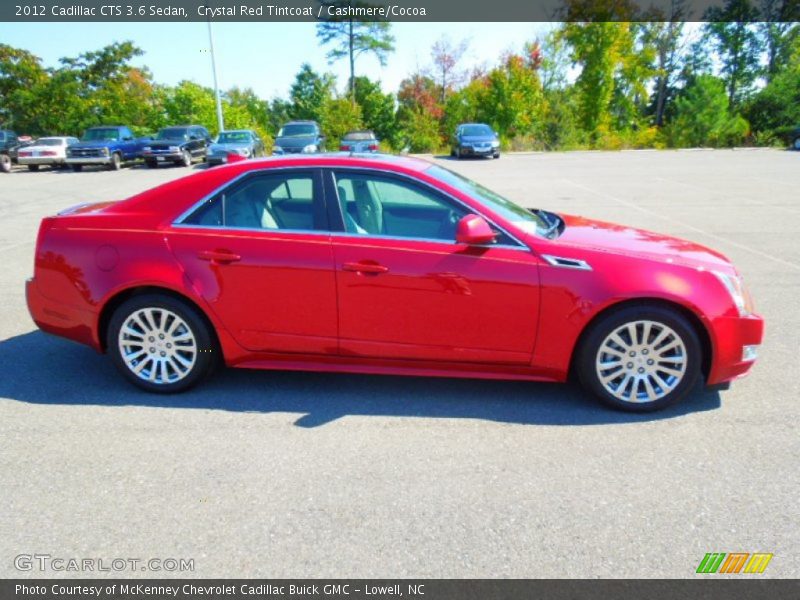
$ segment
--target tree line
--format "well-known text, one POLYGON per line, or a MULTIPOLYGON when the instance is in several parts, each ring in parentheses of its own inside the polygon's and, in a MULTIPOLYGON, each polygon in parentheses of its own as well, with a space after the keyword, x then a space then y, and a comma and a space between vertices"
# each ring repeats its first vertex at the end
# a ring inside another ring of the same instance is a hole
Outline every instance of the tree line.
MULTIPOLYGON (((684 0, 673 0, 672 20, 638 22, 634 20, 568 21, 559 24, 547 35, 501 55, 492 63, 466 65, 470 41, 441 38, 432 46, 430 64, 405 78, 394 93, 385 93, 377 80, 358 73, 358 58, 371 54, 385 65, 395 48, 390 24, 348 20, 318 23, 317 36, 330 61, 347 59, 350 77, 341 85, 332 74, 318 72, 303 63, 285 97, 262 99, 250 88, 233 87, 221 94, 226 129, 255 128, 269 143, 281 125, 292 118, 317 120, 330 140, 338 140, 348 129, 374 129, 386 150, 421 152, 441 150, 459 122, 488 122, 499 134, 506 150, 610 149, 784 144, 788 134, 800 121, 800 25, 776 20, 786 0, 730 0, 707 15, 705 23, 692 27, 681 21, 684 0)), ((150 70, 130 64, 143 51, 128 41, 60 60, 57 67, 47 67, 30 51, 0 44, 0 124, 31 135, 78 134, 88 126, 106 123, 129 124, 141 135, 173 123, 198 123, 213 131, 217 128, 214 91, 187 80, 172 86, 156 83, 150 70)), ((567 8, 578 6, 582 0, 567 0, 567 8)))

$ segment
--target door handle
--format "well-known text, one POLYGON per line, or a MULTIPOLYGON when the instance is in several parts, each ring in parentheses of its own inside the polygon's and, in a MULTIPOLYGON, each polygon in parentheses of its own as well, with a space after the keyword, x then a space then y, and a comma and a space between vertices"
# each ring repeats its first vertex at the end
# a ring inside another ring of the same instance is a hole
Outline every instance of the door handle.
POLYGON ((197 255, 199 259, 209 261, 213 263, 225 264, 241 260, 241 256, 226 250, 208 250, 204 251, 200 251, 197 255))
POLYGON ((347 262, 342 265, 342 269, 345 271, 349 271, 362 273, 375 274, 385 273, 389 271, 388 267, 372 262, 347 262))

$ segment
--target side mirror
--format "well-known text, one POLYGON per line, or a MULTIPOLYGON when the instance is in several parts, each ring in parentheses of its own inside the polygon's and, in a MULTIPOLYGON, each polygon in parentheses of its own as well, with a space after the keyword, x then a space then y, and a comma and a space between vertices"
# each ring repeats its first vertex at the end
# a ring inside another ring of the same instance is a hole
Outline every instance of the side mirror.
POLYGON ((460 219, 457 225, 456 232, 456 242, 473 245, 480 245, 490 243, 496 238, 496 234, 483 217, 473 214, 469 214, 460 219))
POLYGON ((132 141, 135 139, 131 136, 125 136, 124 138, 123 136, 123 141, 132 141))

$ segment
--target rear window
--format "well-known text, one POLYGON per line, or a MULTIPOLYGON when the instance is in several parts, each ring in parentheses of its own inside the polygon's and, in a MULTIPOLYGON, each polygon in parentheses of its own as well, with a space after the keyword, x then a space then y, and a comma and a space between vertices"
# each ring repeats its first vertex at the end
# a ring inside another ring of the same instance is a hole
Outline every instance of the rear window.
POLYGON ((346 141, 364 141, 375 140, 376 138, 374 133, 370 131, 365 132, 351 132, 346 134, 343 139, 346 141))

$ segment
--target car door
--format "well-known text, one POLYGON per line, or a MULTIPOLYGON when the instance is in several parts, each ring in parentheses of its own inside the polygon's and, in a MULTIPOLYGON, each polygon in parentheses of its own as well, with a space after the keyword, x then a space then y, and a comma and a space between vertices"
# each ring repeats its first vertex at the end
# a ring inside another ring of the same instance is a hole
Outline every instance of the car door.
POLYGON ((325 172, 328 195, 338 199, 338 213, 330 216, 339 221, 340 231, 331 234, 337 279, 340 349, 342 354, 368 357, 515 364, 529 364, 535 339, 539 301, 538 263, 529 249, 501 231, 497 244, 477 247, 454 242, 457 220, 473 211, 459 202, 409 178, 384 174, 378 171, 341 169, 325 172))
POLYGON ((168 235, 169 245, 193 286, 200 293, 228 330, 243 347, 253 351, 334 354, 337 349, 336 287, 328 222, 322 199, 320 173, 312 169, 270 169, 251 172, 237 179, 202 201, 174 224, 168 235))
POLYGON ((119 146, 122 156, 126 160, 134 159, 137 155, 138 145, 132 131, 126 127, 121 128, 119 133, 120 137, 119 142, 119 146))

